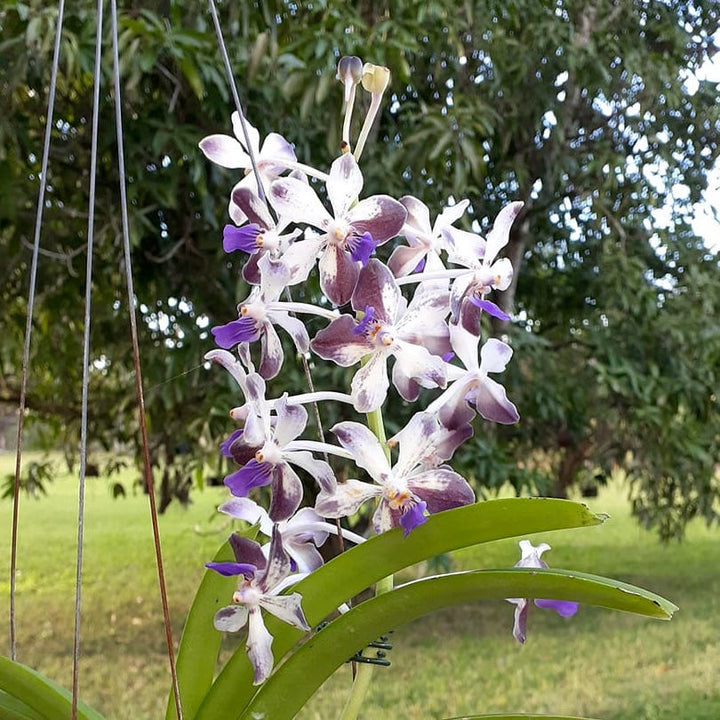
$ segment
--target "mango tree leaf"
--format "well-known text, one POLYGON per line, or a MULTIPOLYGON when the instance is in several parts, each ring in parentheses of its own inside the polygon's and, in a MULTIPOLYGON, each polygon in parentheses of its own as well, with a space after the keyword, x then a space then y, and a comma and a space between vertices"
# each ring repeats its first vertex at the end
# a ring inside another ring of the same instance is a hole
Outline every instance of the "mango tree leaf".
MULTIPOLYGON (((244 720, 261 717, 283 720, 292 718, 331 674, 354 654, 385 632, 436 610, 477 600, 502 600, 508 597, 535 597, 568 600, 669 620, 677 607, 663 598, 638 587, 596 576, 560 570, 514 568, 505 570, 481 570, 426 578, 406 584, 354 607, 318 632, 285 661, 260 689, 241 715, 235 705, 217 708, 214 717, 218 720, 240 718, 244 720)), ((512 622, 510 609, 508 615, 508 636, 512 622)))
MULTIPOLYGON (((593 513, 584 505, 564 500, 544 498, 509 498, 479 503, 436 514, 405 538, 400 528, 375 537, 337 557, 294 586, 294 591, 303 595, 303 609, 310 624, 318 624, 348 599, 356 595, 379 580, 416 563, 449 551, 482 543, 539 532, 600 524, 605 519, 593 513)), ((239 647, 228 661, 199 708, 196 718, 206 720, 215 720, 217 708, 232 707, 241 710, 255 692, 252 667, 243 647, 239 647)), ((276 663, 303 637, 303 632, 268 616, 265 624, 274 638, 273 649, 276 663)), ((198 605, 196 613, 202 617, 193 618, 193 622, 205 628, 212 628, 212 617, 218 606, 214 603, 198 605)), ((207 663, 215 664, 215 657, 192 658, 193 667, 207 663)))
MULTIPOLYGON (((72 706, 71 693, 63 687, 29 667, 13 661, 8 658, 0 656, 0 690, 19 701, 41 717, 57 719, 70 718, 72 706)), ((79 702, 77 717, 81 720, 105 720, 102 715, 84 703, 79 702)), ((32 718, 36 715, 30 715, 26 717, 32 718)))

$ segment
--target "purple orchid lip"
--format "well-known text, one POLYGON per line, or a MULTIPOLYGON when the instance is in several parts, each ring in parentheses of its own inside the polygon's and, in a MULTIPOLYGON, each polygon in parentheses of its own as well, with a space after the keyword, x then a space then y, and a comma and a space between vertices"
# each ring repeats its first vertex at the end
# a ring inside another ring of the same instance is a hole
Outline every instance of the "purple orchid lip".
POLYGON ((205 564, 206 568, 213 570, 226 577, 241 575, 249 576, 253 576, 257 570, 256 566, 248 563, 226 562, 210 562, 205 564))
POLYGON ((365 267, 369 260, 377 245, 370 232, 366 232, 361 235, 350 235, 346 242, 353 260, 358 261, 365 267))
POLYGON ((224 479, 224 483, 236 497, 246 497, 253 488, 260 487, 270 484, 273 478, 273 467, 268 463, 258 463, 254 458, 241 468, 224 479))
POLYGON ((425 515, 427 504, 423 501, 421 501, 416 503, 400 516, 400 524, 403 528, 404 536, 407 537, 410 532, 427 521, 427 517, 425 515))
POLYGON ((240 228, 230 225, 226 225, 223 234, 223 249, 226 253, 230 253, 236 250, 241 250, 247 253, 252 253, 258 251, 257 240, 260 233, 260 225, 253 223, 240 228))
POLYGON ((248 317, 244 317, 221 326, 217 326, 211 329, 215 341, 222 349, 229 349, 242 342, 252 342, 256 340, 260 337, 260 327, 256 320, 248 317))
POLYGON ((505 313, 494 303, 488 300, 476 298, 477 297, 470 297, 469 299, 472 304, 492 316, 506 322, 510 320, 510 316, 505 313))
POLYGON ((375 310, 372 306, 366 306, 365 308, 363 317, 357 325, 357 326, 351 330, 353 335, 364 335, 374 320, 375 310))

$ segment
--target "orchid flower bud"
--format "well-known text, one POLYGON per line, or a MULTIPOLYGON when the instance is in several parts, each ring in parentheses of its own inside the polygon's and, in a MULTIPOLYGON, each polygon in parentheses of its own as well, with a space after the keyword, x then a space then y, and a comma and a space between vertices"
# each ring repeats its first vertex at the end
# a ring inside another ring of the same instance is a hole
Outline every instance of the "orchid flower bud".
POLYGON ((337 70, 337 79, 341 81, 344 85, 344 99, 345 113, 343 125, 342 140, 341 147, 343 154, 350 151, 350 127, 357 85, 362 81, 363 73, 363 66, 362 61, 359 57, 353 56, 344 56, 339 60, 337 70))
POLYGON ((354 56, 344 56, 339 60, 337 68, 337 79, 343 83, 345 88, 345 95, 344 99, 346 103, 349 101, 353 88, 361 82, 363 78, 363 64, 361 58, 354 56))
POLYGON ((366 63, 363 68, 362 83, 365 90, 371 93, 371 103, 358 139, 354 155, 358 162, 371 128, 379 109, 382 96, 390 81, 390 70, 386 67, 366 63))
POLYGON ((383 66, 374 65, 370 63, 366 63, 363 67, 362 78, 362 83, 365 90, 375 95, 382 95, 389 83, 390 79, 390 72, 388 68, 383 66))

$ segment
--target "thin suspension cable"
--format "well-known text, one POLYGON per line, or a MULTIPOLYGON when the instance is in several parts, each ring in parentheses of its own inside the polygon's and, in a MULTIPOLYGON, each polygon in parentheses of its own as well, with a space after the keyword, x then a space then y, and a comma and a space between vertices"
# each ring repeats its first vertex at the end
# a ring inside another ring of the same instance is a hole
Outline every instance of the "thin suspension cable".
POLYGON ((36 289, 39 246, 45 200, 49 152, 56 91, 56 86, 64 11, 64 0, 59 0, 56 31, 51 73, 39 189, 30 275, 22 367, 22 371, 16 444, 16 455, 13 496, 10 586, 10 635, 11 657, 13 661, 17 660, 16 612, 15 603, 17 567, 17 548, 21 462, 23 445, 24 418, 25 414, 29 359, 32 330, 32 321, 36 289))
POLYGON ((125 165, 119 63, 117 15, 117 0, 111 0, 113 68, 117 145, 125 271, 134 368, 135 372, 136 389, 143 454, 143 463, 144 477, 148 493, 158 577, 163 613, 167 650, 170 667, 175 705, 178 720, 183 720, 182 708, 175 659, 174 648, 166 588, 152 468, 150 458, 143 389, 135 308, 135 298, 131 259, 125 165))
POLYGON ((247 126, 229 58, 223 36, 214 0, 209 0, 209 6, 221 54, 236 108, 238 113, 241 126, 252 168, 258 187, 258 195, 261 200, 266 203, 266 199, 262 181, 256 161, 247 126))
POLYGON ((78 495, 77 541, 73 657, 72 686, 72 720, 77 720, 78 705, 82 579, 84 528, 85 488, 87 457, 88 405, 90 353, 90 339, 95 208, 99 122, 100 89, 101 83, 103 0, 97 0, 96 35, 92 122, 91 150, 88 211, 85 301, 83 343, 80 460, 78 495))

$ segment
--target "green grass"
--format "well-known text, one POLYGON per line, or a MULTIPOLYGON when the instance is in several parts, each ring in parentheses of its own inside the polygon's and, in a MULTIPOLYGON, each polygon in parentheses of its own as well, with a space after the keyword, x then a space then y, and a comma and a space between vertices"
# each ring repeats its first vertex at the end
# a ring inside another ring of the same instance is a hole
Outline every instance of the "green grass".
MULTIPOLYGON (((618 483, 588 503, 594 510, 609 512, 612 518, 601 527, 552 533, 532 539, 548 541, 554 548, 546 557, 551 565, 606 575, 638 584, 668 597, 682 608, 670 624, 583 606, 575 618, 564 620, 547 611, 531 612, 527 645, 520 647, 511 637, 513 607, 505 603, 479 604, 446 611, 396 630, 392 637, 391 668, 377 670, 364 718, 442 718, 477 712, 554 712, 624 720, 714 720, 720 716, 720 642, 716 631, 720 608, 720 546, 717 531, 693 523, 684 542, 664 547, 631 520, 623 489, 618 483)), ((162 717, 169 677, 146 497, 142 494, 115 501, 110 498, 107 481, 90 478, 87 488, 83 601, 83 631, 80 685, 82 698, 111 718, 141 720, 162 717)), ((77 500, 74 480, 62 475, 52 484, 49 496, 40 500, 21 498, 18 592, 19 659, 69 687, 71 679, 77 500)), ((193 495, 194 504, 187 509, 172 505, 160 520, 175 641, 204 565, 226 534, 201 535, 195 526, 220 528, 207 522, 226 490, 211 488, 193 495)), ((322 688, 299 716, 302 720, 335 718, 342 707, 350 680, 350 667, 344 667, 322 688)), ((516 542, 504 542, 456 553, 455 569, 512 565, 518 557, 516 542)), ((7 608, 11 503, 0 502, 0 525, 8 531, 0 552, 0 593, 7 608)), ((0 475, 10 471, 12 458, 0 455, 0 475)), ((8 613, 0 613, 0 631, 7 637, 8 613)))

